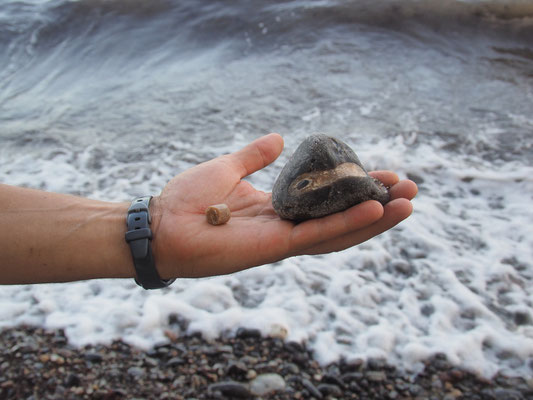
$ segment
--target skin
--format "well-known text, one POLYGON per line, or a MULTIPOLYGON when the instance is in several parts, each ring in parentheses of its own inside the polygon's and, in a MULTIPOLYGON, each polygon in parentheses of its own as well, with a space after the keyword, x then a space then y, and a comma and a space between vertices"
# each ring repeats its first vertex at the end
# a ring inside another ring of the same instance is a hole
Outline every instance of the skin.
MULTIPOLYGON (((378 201, 367 201, 343 212, 297 224, 279 218, 271 206, 271 194, 256 190, 244 178, 272 163, 280 154, 283 148, 283 139, 278 134, 271 134, 260 138, 238 151, 198 165, 174 177, 150 204, 153 236, 152 245, 157 268, 162 278, 204 277, 231 273, 298 255, 327 253, 342 250, 363 242, 391 228, 409 216, 412 211, 411 199, 418 193, 414 182, 407 180, 400 181, 395 173, 388 171, 377 171, 370 174, 389 186, 392 200, 383 207, 378 201), (226 203, 231 211, 231 219, 226 225, 213 226, 206 222, 205 211, 209 205, 226 203)), ((72 281, 99 278, 133 278, 135 274, 128 246, 124 240, 126 212, 130 203, 113 203, 4 185, 0 185, 0 218, 2 225, 0 232, 0 267, 2 271, 0 283, 5 284, 72 281)))

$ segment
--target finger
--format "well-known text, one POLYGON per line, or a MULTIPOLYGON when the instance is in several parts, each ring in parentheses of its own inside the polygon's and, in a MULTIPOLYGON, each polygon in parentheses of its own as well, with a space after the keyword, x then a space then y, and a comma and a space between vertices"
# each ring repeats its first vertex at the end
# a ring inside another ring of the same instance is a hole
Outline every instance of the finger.
POLYGON ((404 198, 409 200, 413 199, 416 195, 418 191, 418 187, 413 181, 409 180, 403 180, 390 188, 389 191, 392 200, 393 199, 404 198))
POLYGON ((404 198, 400 198, 391 201, 385 205, 383 217, 376 222, 360 230, 339 236, 328 241, 324 242, 312 247, 307 248, 302 254, 320 254, 343 250, 353 246, 357 245, 374 237, 385 231, 390 229, 411 215, 413 209, 410 201, 404 198))
POLYGON ((336 213, 322 218, 308 220, 297 225, 295 225, 291 233, 289 244, 289 253, 293 255, 302 254, 302 250, 316 246, 323 242, 327 242, 335 238, 364 228, 379 220, 383 214, 383 208, 379 202, 371 200, 352 207, 345 211, 336 213))
POLYGON ((382 171, 373 171, 369 172, 369 175, 381 181, 384 185, 388 187, 392 186, 397 183, 398 183, 399 179, 398 175, 391 171, 380 170, 382 171))
POLYGON ((410 200, 415 197, 418 191, 418 187, 413 181, 409 180, 405 180, 399 181, 398 175, 391 171, 373 171, 368 173, 369 175, 379 180, 386 186, 390 188, 389 191, 392 199, 401 198, 406 198, 410 200))
POLYGON ((279 134, 272 133, 257 139, 242 149, 227 156, 233 167, 236 168, 241 178, 245 177, 265 167, 277 159, 281 153, 284 144, 283 139, 279 134))

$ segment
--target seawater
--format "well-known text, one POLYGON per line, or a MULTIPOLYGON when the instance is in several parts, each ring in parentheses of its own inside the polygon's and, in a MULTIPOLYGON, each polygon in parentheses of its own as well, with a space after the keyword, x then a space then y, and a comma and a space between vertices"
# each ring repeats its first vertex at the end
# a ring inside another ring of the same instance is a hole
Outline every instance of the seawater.
POLYGON ((417 371, 427 357, 442 351, 454 363, 490 377, 497 372, 533 377, 533 93, 533 5, 527 1, 336 1, 236 2, 109 0, 7 0, 0 5, 0 178, 1 182, 121 202, 139 194, 157 193, 172 176, 201 162, 235 150, 263 134, 276 130, 284 136, 287 148, 274 164, 248 178, 257 187, 268 192, 287 158, 306 135, 317 131, 337 136, 352 146, 368 169, 390 169, 420 184, 412 216, 394 229, 355 248, 331 255, 298 257, 227 276, 195 280, 180 280, 164 291, 142 291, 130 280, 107 280, 0 288, 0 326, 31 324, 64 329, 74 345, 122 339, 145 348, 165 340, 165 329, 200 333, 211 338, 234 333, 238 327, 258 328, 265 334, 287 330, 287 340, 305 341, 323 364, 343 358, 383 357, 400 368, 417 371))

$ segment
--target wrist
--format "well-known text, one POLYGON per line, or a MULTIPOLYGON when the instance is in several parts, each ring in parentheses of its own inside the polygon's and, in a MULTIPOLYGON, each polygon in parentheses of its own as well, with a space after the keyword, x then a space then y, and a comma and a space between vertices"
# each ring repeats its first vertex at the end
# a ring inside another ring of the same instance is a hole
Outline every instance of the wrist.
POLYGON ((101 272, 102 277, 117 278, 133 278, 135 275, 135 270, 130 260, 131 258, 130 252, 128 247, 124 240, 124 236, 126 232, 125 218, 130 203, 122 202, 120 203, 106 203, 104 207, 107 209, 104 216, 98 223, 104 226, 106 235, 101 236, 105 243, 101 243, 101 248, 109 250, 103 251, 104 259, 102 265, 103 269, 101 272))
POLYGON ((158 203, 156 200, 152 206, 153 196, 142 196, 134 199, 127 211, 127 231, 125 235, 125 240, 129 245, 131 252, 132 260, 136 273, 136 282, 145 289, 157 289, 169 286, 175 279, 162 279, 156 266, 152 243, 154 235, 155 224, 159 224, 160 214, 158 211, 158 203), (154 211, 154 216, 150 213, 154 211))
POLYGON ((164 211, 161 196, 154 196, 150 202, 149 210, 151 217, 152 224, 151 222, 152 237, 151 244, 156 268, 160 276, 164 280, 172 279, 176 277, 175 273, 168 266, 164 255, 169 253, 167 250, 165 253, 164 235, 164 231, 160 229, 164 211))
POLYGON ((149 207, 149 211, 151 219, 150 229, 152 230, 152 243, 154 243, 156 237, 158 232, 158 230, 162 216, 162 210, 160 196, 153 196, 150 202, 149 207))

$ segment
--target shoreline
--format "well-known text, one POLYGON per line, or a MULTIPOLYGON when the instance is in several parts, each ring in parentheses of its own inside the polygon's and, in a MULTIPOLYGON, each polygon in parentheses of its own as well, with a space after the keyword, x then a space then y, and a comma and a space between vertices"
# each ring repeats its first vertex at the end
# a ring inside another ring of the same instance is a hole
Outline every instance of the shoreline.
POLYGON ((72 347, 61 330, 51 331, 29 326, 0 329, 0 399, 7 399, 154 399, 407 399, 489 399, 506 400, 533 399, 533 380, 497 375, 489 380, 452 366, 443 355, 437 355, 426 361, 424 370, 417 375, 401 371, 379 359, 349 363, 342 361, 321 367, 303 345, 278 339, 261 337, 258 331, 240 329, 235 337, 207 341, 198 335, 176 337, 169 333, 170 341, 145 352, 121 341, 115 341, 108 345, 90 345, 80 348, 72 347))

